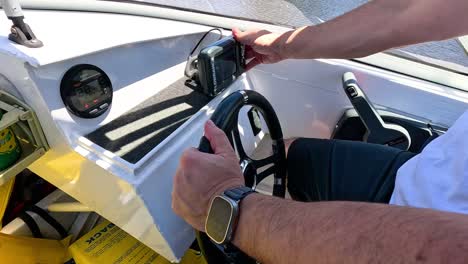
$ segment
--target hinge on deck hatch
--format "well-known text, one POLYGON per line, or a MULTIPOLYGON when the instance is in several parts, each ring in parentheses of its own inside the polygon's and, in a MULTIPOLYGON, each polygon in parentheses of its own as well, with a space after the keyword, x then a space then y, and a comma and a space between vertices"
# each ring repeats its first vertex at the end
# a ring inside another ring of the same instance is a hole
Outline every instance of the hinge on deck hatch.
POLYGON ((43 46, 42 41, 38 40, 27 23, 24 22, 24 16, 20 5, 19 0, 1 0, 2 6, 6 15, 13 23, 9 37, 10 40, 21 45, 32 48, 38 48, 43 46))
POLYGON ((0 89, 0 155, 2 155, 2 159, 0 159, 0 186, 25 169, 44 154, 49 148, 41 126, 33 110, 28 106, 15 97, 0 89), (20 154, 8 160, 5 157, 13 156, 9 154, 14 151, 20 154), (7 142, 5 139, 8 133, 14 138, 7 142), (9 163, 5 166, 5 162, 9 163))

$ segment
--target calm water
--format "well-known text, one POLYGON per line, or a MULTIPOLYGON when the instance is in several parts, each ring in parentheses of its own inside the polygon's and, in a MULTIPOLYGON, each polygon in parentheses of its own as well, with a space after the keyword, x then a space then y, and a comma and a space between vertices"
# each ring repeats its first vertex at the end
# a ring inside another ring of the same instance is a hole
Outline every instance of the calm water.
MULTIPOLYGON (((140 1, 166 4, 181 7, 203 10, 203 11, 262 20, 277 23, 299 26, 320 23, 320 20, 329 20, 361 5, 367 2, 367 0, 142 0, 140 1)), ((454 68, 468 72, 468 57, 461 46, 454 40, 438 42, 416 45, 402 49, 406 56, 414 57, 423 56, 452 63, 454 68)))

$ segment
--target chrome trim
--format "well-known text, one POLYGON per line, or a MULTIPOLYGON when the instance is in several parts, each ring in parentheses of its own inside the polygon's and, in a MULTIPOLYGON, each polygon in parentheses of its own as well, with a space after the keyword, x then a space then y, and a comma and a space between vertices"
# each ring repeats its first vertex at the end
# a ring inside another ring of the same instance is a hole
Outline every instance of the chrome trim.
POLYGON ((243 160, 240 164, 241 169, 242 173, 245 173, 245 171, 250 162, 247 160, 243 160))
POLYGON ((240 90, 239 93, 243 95, 244 103, 247 103, 248 101, 248 96, 246 92, 242 90, 240 90))

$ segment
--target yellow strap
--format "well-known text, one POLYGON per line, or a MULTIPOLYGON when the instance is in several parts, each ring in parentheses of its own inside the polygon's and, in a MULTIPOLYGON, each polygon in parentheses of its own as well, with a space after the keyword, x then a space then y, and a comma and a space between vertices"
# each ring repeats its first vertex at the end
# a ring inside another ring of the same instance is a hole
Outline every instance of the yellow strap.
POLYGON ((1 263, 63 263, 69 258, 67 250, 70 239, 69 237, 61 241, 56 240, 42 239, 15 236, 6 234, 0 233, 0 249, 1 263))
POLYGON ((8 203, 10 197, 14 186, 15 178, 12 178, 4 184, 0 186, 0 229, 1 227, 1 220, 3 219, 5 211, 7 207, 8 203))

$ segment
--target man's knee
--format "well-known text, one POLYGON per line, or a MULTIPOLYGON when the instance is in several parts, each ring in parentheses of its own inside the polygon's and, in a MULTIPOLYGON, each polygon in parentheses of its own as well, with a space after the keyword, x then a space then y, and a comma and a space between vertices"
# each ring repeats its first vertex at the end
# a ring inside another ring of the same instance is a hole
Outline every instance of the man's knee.
POLYGON ((298 138, 290 143, 287 159, 288 161, 288 190, 294 200, 309 201, 317 201, 326 194, 320 192, 320 182, 324 182, 326 179, 319 179, 319 177, 326 177, 326 173, 321 173, 328 169, 328 163, 323 161, 329 157, 329 152, 331 148, 332 141, 320 139, 298 138))
POLYGON ((288 190, 291 196, 295 200, 303 200, 304 196, 301 186, 304 185, 300 182, 306 177, 303 172, 305 171, 299 168, 301 168, 305 162, 304 151, 304 145, 300 142, 304 139, 299 139, 295 138, 295 139, 286 142, 286 149, 287 159, 288 169, 287 167, 288 179, 287 184, 288 190))

